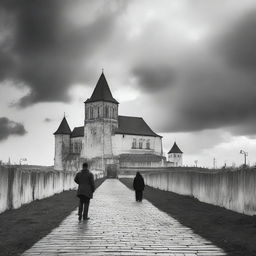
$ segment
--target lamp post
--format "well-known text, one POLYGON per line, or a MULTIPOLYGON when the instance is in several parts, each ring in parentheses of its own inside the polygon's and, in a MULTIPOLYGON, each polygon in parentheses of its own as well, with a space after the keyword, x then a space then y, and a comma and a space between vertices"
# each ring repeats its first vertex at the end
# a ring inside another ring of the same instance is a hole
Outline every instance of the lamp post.
POLYGON ((244 156, 244 165, 246 166, 247 161, 245 160, 247 160, 248 152, 243 151, 245 150, 240 150, 240 154, 243 154, 244 156))

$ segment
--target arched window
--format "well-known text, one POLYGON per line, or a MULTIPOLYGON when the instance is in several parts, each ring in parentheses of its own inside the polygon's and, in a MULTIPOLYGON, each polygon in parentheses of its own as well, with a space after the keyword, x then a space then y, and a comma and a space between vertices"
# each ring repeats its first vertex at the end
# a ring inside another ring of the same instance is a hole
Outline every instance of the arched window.
POLYGON ((78 153, 78 143, 76 141, 74 144, 75 148, 74 146, 74 152, 77 153, 78 153))
POLYGON ((90 107, 90 119, 93 119, 93 107, 90 107))
POLYGON ((143 147, 143 140, 141 138, 139 141, 139 149, 142 149, 143 147))
POLYGON ((79 154, 81 152, 82 148, 82 142, 79 142, 79 154))
POLYGON ((98 119, 100 116, 100 109, 99 105, 97 109, 98 113, 98 117, 97 115, 98 119))
POLYGON ((147 139, 146 146, 147 149, 150 149, 150 139, 147 139))
POLYGON ((107 106, 105 106, 105 117, 108 118, 109 116, 109 107, 107 106))
POLYGON ((136 138, 133 138, 132 147, 134 150, 136 147, 136 138))

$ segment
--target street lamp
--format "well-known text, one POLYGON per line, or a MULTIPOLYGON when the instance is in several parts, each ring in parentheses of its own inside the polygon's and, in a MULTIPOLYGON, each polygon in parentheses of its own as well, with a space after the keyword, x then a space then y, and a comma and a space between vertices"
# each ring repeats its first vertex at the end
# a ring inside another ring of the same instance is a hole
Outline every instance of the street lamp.
POLYGON ((246 167, 246 161, 248 154, 248 152, 243 151, 245 150, 240 150, 240 154, 243 154, 244 156, 244 164, 246 167))

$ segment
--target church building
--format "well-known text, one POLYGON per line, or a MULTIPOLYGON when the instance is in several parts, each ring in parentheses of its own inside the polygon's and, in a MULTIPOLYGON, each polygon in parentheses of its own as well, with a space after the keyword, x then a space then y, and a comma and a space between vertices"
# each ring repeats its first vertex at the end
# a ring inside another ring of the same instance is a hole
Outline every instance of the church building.
POLYGON ((75 171, 79 170, 83 161, 89 162, 91 169, 98 170, 118 170, 122 168, 151 167, 158 167, 162 166, 165 160, 162 147, 162 137, 154 132, 141 117, 127 116, 119 115, 118 110, 119 102, 113 97, 106 79, 104 73, 102 73, 91 96, 84 103, 84 125, 79 127, 75 127, 72 131, 65 117, 63 119, 56 132, 54 133, 55 137, 55 149, 54 168, 57 170, 66 170, 75 171))

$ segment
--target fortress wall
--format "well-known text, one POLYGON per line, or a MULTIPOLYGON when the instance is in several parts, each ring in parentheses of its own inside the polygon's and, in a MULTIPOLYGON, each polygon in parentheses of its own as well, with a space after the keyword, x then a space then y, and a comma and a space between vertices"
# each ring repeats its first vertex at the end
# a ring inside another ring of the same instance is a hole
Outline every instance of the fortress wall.
POLYGON ((235 171, 222 170, 216 171, 211 171, 189 170, 181 168, 174 168, 172 170, 167 171, 147 173, 142 173, 145 179, 145 183, 149 186, 163 190, 174 192, 178 194, 192 196, 203 202, 216 205, 241 213, 249 215, 256 215, 256 169, 243 169, 235 171))
MULTIPOLYGON (((9 167, 5 166, 0 166, 0 213, 5 211, 5 210, 18 208, 24 204, 32 202, 33 200, 45 198, 57 193, 67 190, 75 189, 76 185, 74 181, 74 177, 75 173, 73 172, 56 171, 51 168, 42 167, 37 169, 27 167, 25 168, 17 166, 13 166, 9 167)), ((94 173, 95 179, 103 177, 102 173, 94 173)))

